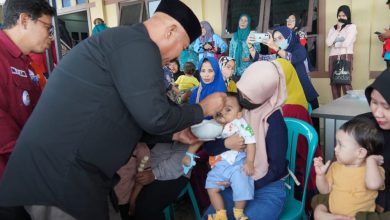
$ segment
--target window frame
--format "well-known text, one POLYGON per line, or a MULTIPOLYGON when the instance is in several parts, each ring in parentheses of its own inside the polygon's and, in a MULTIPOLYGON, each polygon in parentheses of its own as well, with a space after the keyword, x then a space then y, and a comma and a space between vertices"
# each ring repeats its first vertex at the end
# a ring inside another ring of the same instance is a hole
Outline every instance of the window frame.
POLYGON ((149 9, 149 3, 152 2, 158 1, 161 2, 161 0, 144 0, 146 9, 147 17, 148 18, 152 17, 151 16, 149 9))
POLYGON ((3 4, 0 3, 0 23, 4 23, 4 20, 3 15, 4 17, 3 12, 3 4))
MULTIPOLYGON (((228 1, 230 0, 220 0, 222 1, 221 8, 222 14, 221 12, 222 18, 221 22, 222 26, 222 30, 221 37, 224 38, 232 38, 232 33, 227 33, 223 30, 226 30, 227 23, 228 5, 228 1)), ((257 27, 254 29, 259 32, 262 30, 263 24, 264 23, 260 22, 262 19, 263 21, 264 13, 265 1, 268 1, 266 0, 261 0, 259 11, 259 20, 257 27)))
POLYGON ((89 2, 89 0, 85 0, 85 2, 81 3, 77 2, 80 0, 74 0, 76 1, 76 5, 88 4, 89 2))
MULTIPOLYGON (((143 14, 145 6, 145 0, 134 0, 132 1, 124 1, 118 2, 118 21, 117 21, 119 26, 121 24, 120 22, 122 10, 122 8, 128 6, 132 5, 141 4, 140 12, 140 16, 139 17, 138 22, 142 22, 143 14)), ((146 10, 148 10, 147 8, 147 6, 145 10, 146 12, 147 15, 149 13, 146 10)))
MULTIPOLYGON (((309 3, 308 10, 308 14, 306 22, 306 26, 302 27, 307 32, 311 32, 312 30, 312 22, 311 22, 313 18, 314 0, 308 0, 308 5, 309 3)), ((267 28, 265 28, 261 31, 266 31, 270 29, 269 25, 269 21, 271 5, 272 0, 265 0, 266 2, 265 14, 263 22, 264 26, 267 26, 267 28)))
MULTIPOLYGON (((310 35, 307 37, 317 37, 316 43, 317 49, 316 55, 317 63, 317 70, 310 72, 311 77, 316 78, 327 78, 328 74, 325 70, 325 36, 326 32, 325 27, 325 15, 326 3, 322 0, 318 0, 317 17, 317 34, 310 35)), ((269 31, 269 25, 268 27, 271 4, 271 0, 261 0, 260 9, 259 21, 258 25, 255 29, 255 31, 260 32, 269 31)), ((227 22, 228 6, 229 0, 221 0, 221 11, 222 9, 221 18, 222 30, 221 36, 228 39, 232 37, 232 33, 225 33, 227 22)), ((306 26, 304 26, 305 31, 310 32, 312 31, 312 21, 314 14, 314 0, 309 0, 308 16, 307 17, 306 26)))

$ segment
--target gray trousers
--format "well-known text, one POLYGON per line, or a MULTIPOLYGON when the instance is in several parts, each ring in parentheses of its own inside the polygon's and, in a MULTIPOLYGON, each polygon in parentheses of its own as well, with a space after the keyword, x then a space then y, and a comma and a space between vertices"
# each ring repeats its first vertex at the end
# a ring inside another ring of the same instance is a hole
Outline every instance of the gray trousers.
POLYGON ((57 207, 53 206, 33 205, 31 206, 25 206, 26 211, 30 214, 32 220, 75 220, 77 219, 73 217, 57 207))

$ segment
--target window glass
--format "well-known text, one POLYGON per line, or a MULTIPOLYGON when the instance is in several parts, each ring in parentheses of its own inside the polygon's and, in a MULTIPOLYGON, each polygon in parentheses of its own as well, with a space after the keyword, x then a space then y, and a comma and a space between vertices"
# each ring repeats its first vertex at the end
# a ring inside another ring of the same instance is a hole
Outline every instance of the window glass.
POLYGON ((0 6, 0 29, 2 27, 3 19, 3 8, 2 10, 3 6, 1 4, 0 6))
POLYGON ((317 59, 317 51, 318 43, 317 45, 318 31, 318 0, 314 0, 313 3, 314 3, 313 12, 311 32, 306 33, 308 34, 307 46, 308 56, 308 58, 309 62, 313 68, 313 70, 318 70, 317 59))
POLYGON ((142 12, 142 20, 145 20, 146 18, 146 14, 145 9, 143 6, 144 3, 142 2, 138 2, 134 4, 121 5, 120 16, 119 24, 122 25, 130 25, 141 22, 140 17, 142 12))
POLYGON ((88 0, 76 0, 76 4, 81 4, 88 3, 88 0))
POLYGON ((268 27, 272 29, 272 27, 283 25, 285 25, 287 17, 292 13, 296 14, 297 18, 296 19, 296 24, 298 27, 302 27, 306 26, 308 13, 309 4, 309 0, 293 0, 295 1, 287 0, 272 0, 271 5, 269 21, 268 27))
POLYGON ((149 17, 149 18, 154 14, 156 9, 161 1, 162 0, 149 0, 147 4, 148 5, 149 17))
POLYGON ((62 0, 62 6, 65 7, 70 7, 71 5, 71 0, 62 0))
POLYGON ((240 15, 244 13, 249 15, 250 16, 252 20, 251 25, 251 29, 253 30, 258 26, 261 0, 228 0, 228 10, 226 22, 226 31, 229 33, 233 33, 237 31, 238 22, 240 15))

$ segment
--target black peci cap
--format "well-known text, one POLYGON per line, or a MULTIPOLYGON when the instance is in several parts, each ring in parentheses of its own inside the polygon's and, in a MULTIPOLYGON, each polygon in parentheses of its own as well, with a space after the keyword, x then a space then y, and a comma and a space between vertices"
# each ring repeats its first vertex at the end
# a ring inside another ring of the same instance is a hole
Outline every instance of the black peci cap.
POLYGON ((192 10, 186 5, 180 1, 178 0, 162 0, 158 6, 156 10, 156 12, 162 12, 172 17, 180 23, 185 30, 190 39, 190 42, 192 42, 198 38, 201 34, 201 28, 200 23, 198 19, 192 10))

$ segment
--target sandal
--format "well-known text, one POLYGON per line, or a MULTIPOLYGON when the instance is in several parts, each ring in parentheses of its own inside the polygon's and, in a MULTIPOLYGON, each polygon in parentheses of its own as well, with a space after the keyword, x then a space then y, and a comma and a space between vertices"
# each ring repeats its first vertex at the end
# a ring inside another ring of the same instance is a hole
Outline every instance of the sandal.
POLYGON ((182 163, 183 169, 183 171, 185 175, 187 175, 191 168, 196 165, 195 158, 199 158, 200 157, 192 153, 188 152, 186 152, 186 157, 187 155, 190 159, 190 164, 188 166, 183 164, 182 163))

